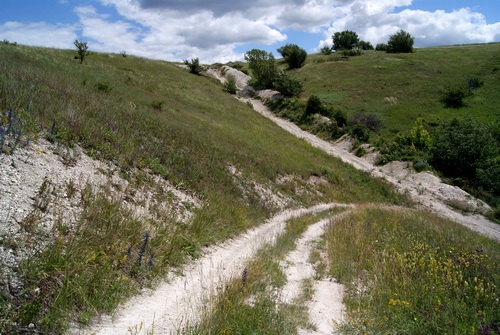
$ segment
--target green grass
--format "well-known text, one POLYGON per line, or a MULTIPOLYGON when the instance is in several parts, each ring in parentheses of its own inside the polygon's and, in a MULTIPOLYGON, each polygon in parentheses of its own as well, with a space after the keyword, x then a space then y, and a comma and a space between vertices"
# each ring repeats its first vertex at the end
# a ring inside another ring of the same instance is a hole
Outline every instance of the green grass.
POLYGON ((336 56, 310 55, 304 67, 290 72, 293 76, 304 82, 304 98, 315 94, 349 115, 361 112, 377 114, 385 124, 381 136, 390 137, 400 131, 406 131, 418 117, 422 117, 430 124, 448 121, 455 117, 472 115, 485 122, 494 122, 498 116, 500 97, 497 93, 500 82, 498 75, 500 44, 493 44, 470 45, 416 49, 414 53, 406 54, 389 54, 384 52, 366 51, 362 56, 350 57, 348 61, 335 61, 336 56), (475 92, 473 97, 466 101, 466 106, 457 110, 444 107, 440 100, 440 94, 449 87, 464 86, 467 77, 478 77, 485 83, 475 92), (395 97, 399 103, 393 104, 383 101, 387 97, 395 97))
POLYGON ((369 208, 361 208, 335 221, 325 235, 330 264, 330 273, 348 288, 344 300, 347 310, 347 317, 343 329, 346 334, 488 334, 498 332, 500 309, 500 275, 498 271, 500 263, 500 245, 457 224, 426 213, 407 210, 393 210, 369 208))
POLYGON ((51 49, 0 44, 0 109, 5 111, 13 107, 24 122, 24 137, 32 140, 45 137, 68 148, 78 143, 90 156, 117 164, 121 176, 131 181, 130 192, 144 184, 162 196, 148 173, 158 174, 179 188, 195 194, 204 201, 204 206, 195 210, 193 220, 187 224, 175 222, 168 213, 161 213, 162 222, 134 220, 118 201, 98 193, 86 197, 85 210, 78 219, 78 229, 72 230, 67 222, 59 222, 60 229, 48 247, 22 265, 20 270, 26 283, 20 299, 8 309, 2 301, 0 327, 9 327, 15 321, 21 328, 34 321, 42 331, 63 331, 71 319, 85 324, 94 314, 112 309, 141 286, 150 284, 184 260, 186 256, 197 256, 201 247, 225 239, 259 223, 277 211, 274 205, 261 199, 254 189, 240 190, 239 183, 227 167, 233 165, 250 184, 254 181, 289 197, 293 206, 333 201, 403 203, 405 198, 396 194, 386 185, 295 138, 226 93, 219 82, 205 76, 196 76, 172 63, 111 54, 92 53, 82 65, 73 59, 75 51, 51 49), (129 245, 136 253, 147 230, 151 235, 148 250, 155 252, 155 267, 137 272, 127 255, 129 245), (307 182, 312 175, 324 178, 328 182, 315 185, 307 182), (278 183, 281 176, 293 176, 288 182, 278 183), (36 296, 31 293, 38 288, 41 294, 36 296))

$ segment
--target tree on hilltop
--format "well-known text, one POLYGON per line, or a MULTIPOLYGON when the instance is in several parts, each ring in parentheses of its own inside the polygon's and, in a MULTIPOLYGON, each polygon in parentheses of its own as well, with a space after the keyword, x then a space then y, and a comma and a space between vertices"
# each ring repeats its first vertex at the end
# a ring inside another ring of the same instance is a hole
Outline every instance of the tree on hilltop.
POLYGON ((393 53, 409 53, 413 52, 414 39, 411 34, 401 29, 395 34, 390 36, 387 45, 387 51, 393 53))
POLYGON ((298 68, 302 67, 307 57, 307 52, 295 44, 287 44, 277 49, 277 50, 282 56, 291 69, 298 68))
POLYGON ((350 50, 358 44, 360 40, 356 32, 355 32, 347 30, 345 31, 339 32, 335 32, 333 36, 332 35, 333 43, 333 49, 338 50, 350 50))

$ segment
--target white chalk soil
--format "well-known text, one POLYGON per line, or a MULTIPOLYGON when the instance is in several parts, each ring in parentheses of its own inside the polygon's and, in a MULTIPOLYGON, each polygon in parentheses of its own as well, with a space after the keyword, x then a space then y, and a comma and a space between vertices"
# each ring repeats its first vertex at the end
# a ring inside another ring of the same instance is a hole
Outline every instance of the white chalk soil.
MULTIPOLYGON (((130 329, 142 334, 154 331, 154 334, 172 334, 182 330, 185 326, 195 324, 203 313, 204 307, 204 302, 222 286, 224 282, 241 275, 245 261, 251 258, 257 250, 268 244, 272 244, 280 234, 284 233, 285 223, 288 219, 310 213, 320 212, 336 207, 351 207, 343 204, 321 204, 311 208, 305 209, 287 210, 277 215, 258 227, 249 231, 238 238, 206 250, 204 256, 191 264, 187 264, 182 271, 182 275, 173 275, 155 289, 144 293, 130 300, 118 311, 112 315, 105 315, 93 326, 86 330, 73 329, 68 334, 90 334, 103 335, 126 334, 130 329)), ((306 252, 310 246, 309 241, 319 238, 327 221, 322 221, 310 228, 299 243, 301 252, 306 252)), ((334 319, 340 321, 341 317, 341 296, 335 296, 336 305, 335 314, 321 315, 327 319, 316 321, 322 328, 326 329, 323 323, 334 319)), ((304 258, 300 253, 296 253, 288 258, 290 264, 301 263, 304 258)), ((330 334, 332 329, 330 326, 327 332, 317 334, 330 334)), ((335 286, 331 292, 338 292, 335 286)), ((290 292, 291 297, 296 292, 290 292)))

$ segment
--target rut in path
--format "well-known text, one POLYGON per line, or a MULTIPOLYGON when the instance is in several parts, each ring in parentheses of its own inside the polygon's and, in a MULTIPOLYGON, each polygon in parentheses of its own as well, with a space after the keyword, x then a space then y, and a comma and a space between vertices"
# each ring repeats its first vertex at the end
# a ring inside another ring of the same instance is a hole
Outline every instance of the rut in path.
POLYGON ((306 209, 287 210, 275 216, 261 225, 228 242, 208 249, 203 257, 184 267, 182 276, 171 275, 169 279, 154 290, 133 298, 126 303, 113 315, 102 316, 100 320, 87 330, 76 329, 70 330, 68 334, 124 335, 129 333, 129 328, 133 329, 138 328, 142 324, 141 334, 145 334, 153 328, 155 334, 165 334, 174 333, 189 323, 197 322, 201 313, 203 300, 209 297, 215 290, 222 283, 240 274, 245 260, 253 256, 256 251, 265 245, 274 242, 278 236, 284 232, 285 223, 288 219, 310 213, 316 213, 336 207, 353 207, 353 205, 332 203, 328 204, 322 204, 306 209))

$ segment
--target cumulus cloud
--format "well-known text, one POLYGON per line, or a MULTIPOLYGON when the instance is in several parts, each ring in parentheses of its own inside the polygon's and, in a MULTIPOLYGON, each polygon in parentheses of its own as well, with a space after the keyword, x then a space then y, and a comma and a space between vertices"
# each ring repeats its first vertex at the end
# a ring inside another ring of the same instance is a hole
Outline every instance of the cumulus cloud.
MULTIPOLYGON (((375 5, 371 2, 364 0, 353 1, 342 16, 337 18, 324 33, 325 39, 319 43, 318 47, 331 43, 331 37, 335 31, 351 30, 356 31, 361 39, 369 41, 374 44, 387 42, 390 35, 402 29, 412 34, 415 38, 415 46, 420 47, 468 43, 483 43, 497 41, 500 33, 500 23, 488 24, 483 14, 473 11, 469 8, 463 8, 449 12, 438 10, 433 12, 405 9, 400 12, 394 12, 396 1, 384 1, 375 5)), ((412 1, 407 1, 408 5, 412 1)))
POLYGON ((54 25, 44 22, 21 23, 19 22, 6 22, 0 25, 0 35, 4 39, 22 44, 60 48, 68 48, 72 46, 74 41, 77 37, 74 26, 68 25, 54 25))
MULTIPOLYGON (((247 45, 270 45, 280 42, 288 42, 288 37, 293 35, 293 31, 324 33, 323 41, 317 41, 318 49, 326 44, 332 45, 331 37, 335 31, 353 30, 363 39, 374 44, 387 42, 389 36, 402 28, 415 36, 415 47, 464 43, 500 41, 500 23, 488 24, 483 15, 469 8, 463 8, 450 12, 439 10, 433 12, 409 9, 413 0, 262 0, 246 1, 224 0, 99 0, 101 5, 110 9, 107 13, 117 13, 118 15, 104 14, 102 7, 84 6, 75 8, 79 21, 73 25, 52 25, 44 22, 23 24, 15 22, 6 22, 0 26, 1 37, 20 43, 70 48, 77 34, 84 40, 89 39, 91 50, 117 52, 122 50, 135 55, 175 61, 197 57, 204 62, 222 62, 244 58, 242 54, 235 51, 239 47, 247 45)), ((289 42, 300 44, 299 40, 289 42)), ((68 0, 58 0, 63 4, 68 0)))
POLYGON ((191 13, 203 10, 209 11, 218 17, 229 13, 238 12, 245 12, 252 11, 256 8, 270 8, 278 6, 288 5, 299 6, 305 3, 305 0, 260 0, 246 1, 224 0, 136 0, 142 8, 149 9, 161 9, 172 10, 191 13))

